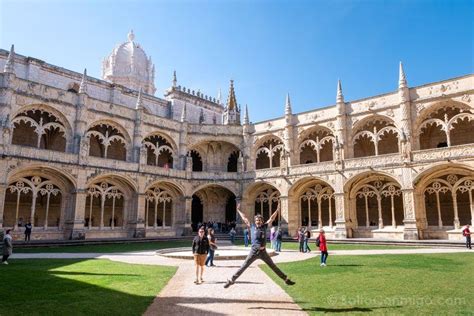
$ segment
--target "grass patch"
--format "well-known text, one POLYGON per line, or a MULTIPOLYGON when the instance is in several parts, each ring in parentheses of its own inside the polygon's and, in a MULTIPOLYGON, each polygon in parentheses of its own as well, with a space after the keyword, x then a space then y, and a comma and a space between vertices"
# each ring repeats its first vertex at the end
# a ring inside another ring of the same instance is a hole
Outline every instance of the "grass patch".
POLYGON ((159 241, 139 243, 124 243, 112 244, 90 245, 81 245, 61 246, 43 247, 21 248, 14 248, 14 253, 91 253, 111 253, 124 252, 139 251, 156 250, 168 248, 187 247, 191 250, 192 240, 179 240, 177 241, 159 241))
MULTIPOLYGON (((335 250, 358 250, 381 249, 412 249, 418 247, 408 246, 377 245, 371 244, 344 244, 336 243, 338 244, 333 244, 329 242, 328 245, 328 251, 335 250)), ((282 250, 299 250, 299 242, 282 242, 282 250)), ((310 249, 313 251, 319 252, 319 248, 316 246, 313 240, 309 245, 310 249)), ((270 247, 270 243, 266 246, 270 247)))
POLYGON ((296 285, 291 287, 287 286, 266 266, 262 268, 272 279, 284 288, 297 304, 310 314, 314 315, 323 313, 338 314, 345 312, 353 314, 358 313, 365 313, 401 315, 435 314, 439 315, 450 314, 472 314, 474 307, 471 288, 474 283, 474 254, 462 254, 436 254, 368 256, 329 256, 327 267, 323 268, 319 267, 319 257, 312 258, 304 261, 279 264, 283 271, 296 281, 296 285))
POLYGON ((170 267, 128 264, 115 262, 107 260, 88 260, 42 259, 40 260, 9 260, 10 265, 0 266, 0 278, 2 282, 0 289, 1 304, 0 315, 133 315, 142 315, 146 309, 176 271, 176 267, 170 267))

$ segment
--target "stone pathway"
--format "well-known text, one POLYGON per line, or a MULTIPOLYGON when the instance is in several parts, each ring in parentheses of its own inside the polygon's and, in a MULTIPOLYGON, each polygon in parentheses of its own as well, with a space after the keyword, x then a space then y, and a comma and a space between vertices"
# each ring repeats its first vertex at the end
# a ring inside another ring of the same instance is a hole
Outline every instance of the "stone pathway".
MULTIPOLYGON (((58 253, 14 254, 11 258, 18 259, 40 258, 61 259, 72 259, 76 258, 85 259, 106 259, 133 264, 165 265, 178 266, 177 272, 145 312, 145 315, 234 315, 238 314, 253 315, 306 315, 284 290, 270 279, 258 266, 262 261, 255 262, 228 290, 223 288, 224 283, 242 264, 243 260, 228 260, 214 261, 219 266, 211 268, 206 268, 204 275, 205 282, 200 285, 194 284, 195 268, 192 260, 178 259, 169 258, 157 255, 151 251, 109 254, 91 253, 58 253)), ((420 248, 416 249, 339 250, 329 251, 329 255, 369 255, 451 253, 474 252, 461 248, 420 248)), ((301 254, 296 251, 284 251, 272 259, 277 263, 304 260, 316 256, 320 252, 312 252, 308 254, 301 254)))

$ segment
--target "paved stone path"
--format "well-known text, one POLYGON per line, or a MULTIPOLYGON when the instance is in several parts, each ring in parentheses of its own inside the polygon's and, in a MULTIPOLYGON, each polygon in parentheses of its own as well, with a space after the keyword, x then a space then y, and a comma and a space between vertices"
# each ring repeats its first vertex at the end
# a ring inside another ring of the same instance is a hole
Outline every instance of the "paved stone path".
MULTIPOLYGON (((225 282, 242 264, 243 260, 214 261, 219 266, 211 268, 206 268, 204 275, 205 282, 200 285, 194 284, 195 268, 192 260, 178 259, 169 258, 157 255, 152 251, 109 254, 89 253, 59 253, 13 254, 12 259, 44 258, 71 259, 76 258, 85 259, 89 258, 104 259, 134 264, 165 265, 178 266, 177 272, 145 312, 145 315, 234 315, 238 314, 253 315, 306 315, 284 290, 270 279, 258 266, 262 261, 255 262, 229 289, 222 288, 225 282)), ((342 250, 329 251, 329 255, 359 255, 404 254, 453 253, 470 252, 463 248, 415 248, 413 249, 342 250)), ((312 252, 308 254, 301 254, 296 251, 284 251, 272 259, 277 263, 304 260, 316 256, 320 252, 312 252)))

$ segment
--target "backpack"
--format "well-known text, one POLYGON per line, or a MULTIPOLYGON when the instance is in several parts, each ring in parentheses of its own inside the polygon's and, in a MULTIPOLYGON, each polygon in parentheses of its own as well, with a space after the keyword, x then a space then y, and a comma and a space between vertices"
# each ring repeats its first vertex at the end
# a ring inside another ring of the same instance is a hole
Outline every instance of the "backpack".
POLYGON ((319 247, 320 245, 320 239, 319 235, 316 239, 316 246, 319 247))

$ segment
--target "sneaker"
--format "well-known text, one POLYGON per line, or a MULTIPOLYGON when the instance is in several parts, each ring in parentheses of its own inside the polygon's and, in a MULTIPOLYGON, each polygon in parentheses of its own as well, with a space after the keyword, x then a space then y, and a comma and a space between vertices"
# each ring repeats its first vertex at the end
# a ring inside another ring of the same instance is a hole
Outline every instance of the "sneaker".
POLYGON ((194 282, 195 284, 199 284, 199 280, 197 278, 194 282))
POLYGON ((325 263, 322 264, 324 268, 326 265, 326 263, 325 263))
POLYGON ((286 284, 290 286, 295 284, 295 282, 287 278, 285 281, 286 284))
POLYGON ((321 263, 320 266, 323 267, 324 265, 324 263, 321 263))
POLYGON ((5 261, 3 262, 2 263, 2 264, 7 265, 9 264, 7 263, 9 262, 5 261))
POLYGON ((227 288, 234 284, 234 282, 230 280, 227 280, 227 281, 224 286, 224 288, 227 288))

